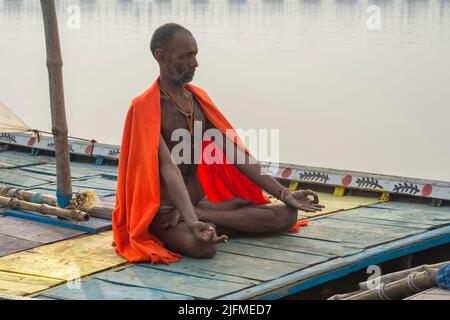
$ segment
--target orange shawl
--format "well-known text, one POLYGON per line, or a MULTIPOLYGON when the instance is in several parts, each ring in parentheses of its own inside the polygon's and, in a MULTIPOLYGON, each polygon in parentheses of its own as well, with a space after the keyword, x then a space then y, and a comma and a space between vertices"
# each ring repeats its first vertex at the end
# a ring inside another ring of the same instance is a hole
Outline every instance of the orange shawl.
MULTIPOLYGON (((160 136, 160 128, 161 122, 159 76, 149 89, 133 100, 126 117, 122 139, 120 154, 115 208, 112 217, 112 223, 116 252, 130 262, 136 262, 149 261, 153 263, 168 263, 175 262, 180 258, 179 254, 167 250, 159 239, 150 233, 148 228, 160 206, 160 185, 158 151, 160 136)), ((208 164, 202 163, 198 165, 198 177, 209 200, 216 202, 230 199, 236 197, 240 197, 256 203, 270 203, 269 199, 263 194, 261 188, 254 183, 243 174, 232 164, 222 164, 208 164)), ((205 91, 189 83, 185 88, 194 94, 205 115, 219 130, 230 138, 247 152, 248 151, 235 132, 226 129, 234 129, 231 125, 216 107, 205 91)), ((204 148, 207 143, 202 143, 204 148)))

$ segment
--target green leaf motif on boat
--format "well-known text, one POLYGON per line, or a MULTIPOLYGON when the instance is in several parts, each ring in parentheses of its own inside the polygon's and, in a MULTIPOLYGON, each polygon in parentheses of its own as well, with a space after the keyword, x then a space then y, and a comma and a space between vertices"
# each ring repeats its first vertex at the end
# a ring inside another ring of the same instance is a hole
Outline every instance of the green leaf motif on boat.
POLYGON ((358 186, 359 187, 371 188, 376 189, 383 189, 383 187, 379 184, 378 179, 376 179, 372 177, 364 177, 362 178, 357 178, 356 183, 358 186))
POLYGON ((329 178, 328 174, 324 173, 316 172, 304 172, 299 174, 299 180, 314 181, 320 181, 326 183, 329 179, 329 178))
POLYGON ((1 134, 0 135, 0 142, 9 143, 17 143, 16 138, 15 140, 15 135, 7 133, 3 133, 1 134))
MULTIPOLYGON (((47 148, 54 150, 55 150, 55 146, 54 142, 50 142, 47 144, 47 148)), ((75 149, 74 151, 73 146, 74 145, 70 144, 68 146, 70 152, 75 152, 75 149)))
POLYGON ((109 150, 107 155, 111 157, 119 157, 120 153, 120 148, 116 148, 118 149, 113 149, 109 150))
POLYGON ((420 191, 417 185, 410 183, 412 184, 404 183, 405 184, 400 183, 396 185, 394 185, 393 191, 396 192, 401 192, 405 193, 406 192, 411 194, 415 194, 420 192, 420 191))

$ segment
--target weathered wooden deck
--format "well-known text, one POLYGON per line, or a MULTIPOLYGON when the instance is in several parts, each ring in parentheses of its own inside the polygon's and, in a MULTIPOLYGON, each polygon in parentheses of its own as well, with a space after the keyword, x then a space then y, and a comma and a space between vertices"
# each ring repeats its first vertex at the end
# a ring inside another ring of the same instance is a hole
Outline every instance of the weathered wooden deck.
MULTIPOLYGON (((390 260, 450 242, 450 206, 433 207, 427 204, 395 202, 381 203, 375 193, 373 197, 347 196, 336 196, 322 192, 318 195, 327 209, 319 215, 311 215, 310 225, 295 233, 278 234, 264 237, 245 237, 233 239, 227 244, 221 244, 217 254, 213 259, 201 260, 184 257, 178 263, 167 265, 153 265, 147 264, 125 265, 125 261, 114 253, 110 221, 92 218, 89 222, 76 223, 0 207, 0 293, 46 299, 273 299, 284 297, 341 277, 371 265, 390 260)), ((54 158, 50 156, 36 156, 16 151, 0 152, 0 183, 46 193, 54 193, 56 180, 54 158)), ((95 189, 103 203, 113 206, 118 166, 72 162, 73 190, 95 189)))

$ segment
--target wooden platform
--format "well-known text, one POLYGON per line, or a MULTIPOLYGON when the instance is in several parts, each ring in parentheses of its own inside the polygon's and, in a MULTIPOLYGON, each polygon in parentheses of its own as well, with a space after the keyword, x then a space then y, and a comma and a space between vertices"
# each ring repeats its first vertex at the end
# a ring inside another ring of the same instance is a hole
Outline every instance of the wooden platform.
POLYGON ((450 291, 435 287, 425 291, 421 292, 409 297, 404 299, 405 300, 450 300, 450 291))
MULTIPOLYGON (((380 203, 378 193, 366 197, 354 196, 334 196, 329 193, 320 192, 319 197, 327 209, 319 215, 310 215, 310 226, 303 228, 297 233, 287 233, 261 237, 244 237, 232 239, 229 243, 219 245, 217 255, 212 259, 202 260, 183 257, 180 262, 168 265, 153 265, 147 264, 129 265, 113 251, 111 231, 102 231, 111 223, 107 221, 97 221, 92 235, 84 230, 75 230, 69 226, 33 218, 20 211, 0 209, 0 248, 0 294, 27 296, 46 299, 278 299, 339 278, 368 266, 411 254, 450 242, 450 206, 435 207, 425 204, 396 202, 380 203)), ((50 193, 55 189, 54 162, 51 157, 37 157, 22 152, 0 152, 0 177, 6 177, 9 183, 31 190, 39 190, 50 193)), ((113 166, 97 166, 87 163, 74 163, 74 191, 81 189, 95 189, 104 203, 114 203, 117 168, 113 166)))

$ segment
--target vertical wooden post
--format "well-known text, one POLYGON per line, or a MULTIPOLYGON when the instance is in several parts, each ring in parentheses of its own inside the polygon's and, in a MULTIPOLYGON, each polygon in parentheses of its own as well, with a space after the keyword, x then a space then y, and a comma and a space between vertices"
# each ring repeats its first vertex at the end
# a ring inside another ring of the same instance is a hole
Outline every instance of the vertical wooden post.
POLYGON ((57 19, 55 4, 54 0, 40 0, 43 17, 45 34, 47 61, 47 66, 49 78, 49 86, 51 110, 52 130, 55 146, 55 151, 57 174, 57 193, 58 205, 63 208, 67 207, 72 196, 71 174, 68 141, 68 131, 65 110, 62 68, 63 63, 62 60, 57 19))

